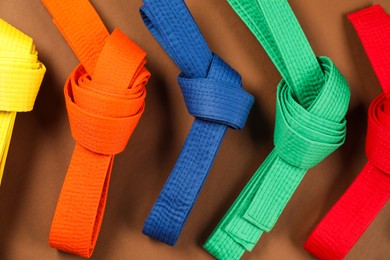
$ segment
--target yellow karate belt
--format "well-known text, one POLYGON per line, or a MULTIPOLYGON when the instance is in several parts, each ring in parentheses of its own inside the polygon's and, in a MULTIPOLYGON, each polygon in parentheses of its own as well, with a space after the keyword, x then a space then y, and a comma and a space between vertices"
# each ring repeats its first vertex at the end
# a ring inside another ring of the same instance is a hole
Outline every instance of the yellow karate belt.
POLYGON ((32 38, 26 35, 4 21, 0 18, 0 184, 2 178, 16 116, 16 112, 27 112, 32 110, 42 81, 46 70, 45 66, 38 61, 38 53, 35 48, 32 38))

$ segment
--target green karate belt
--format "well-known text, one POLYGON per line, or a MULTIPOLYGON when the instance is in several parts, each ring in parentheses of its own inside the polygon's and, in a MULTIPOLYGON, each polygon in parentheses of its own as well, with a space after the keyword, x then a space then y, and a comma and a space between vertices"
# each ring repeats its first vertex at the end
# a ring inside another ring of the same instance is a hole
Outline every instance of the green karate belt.
POLYGON ((251 251, 260 238, 264 231, 269 232, 273 227, 308 169, 315 166, 344 143, 346 132, 346 124, 345 115, 349 106, 350 92, 347 82, 330 59, 326 57, 316 57, 307 40, 294 14, 286 0, 228 0, 234 9, 261 43, 283 77, 277 89, 276 123, 275 127, 274 140, 275 147, 248 183, 203 247, 218 259, 238 259, 244 254, 245 250, 251 251))

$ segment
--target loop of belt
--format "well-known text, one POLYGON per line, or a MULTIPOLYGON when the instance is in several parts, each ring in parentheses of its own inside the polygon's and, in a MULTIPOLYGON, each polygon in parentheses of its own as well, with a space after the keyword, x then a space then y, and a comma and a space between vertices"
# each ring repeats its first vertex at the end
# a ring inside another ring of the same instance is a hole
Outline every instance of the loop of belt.
POLYGON ((85 257, 90 257, 96 244, 104 213, 114 156, 123 151, 144 110, 146 93, 145 86, 150 75, 144 66, 146 53, 116 28, 111 36, 88 0, 42 0, 54 19, 55 23, 72 48, 80 63, 68 78, 64 88, 65 99, 72 135, 76 141, 76 145, 57 205, 51 229, 49 241, 51 247, 85 257))
POLYGON ((390 18, 379 5, 358 11, 348 16, 359 36, 384 92, 377 97, 370 105, 368 116, 368 128, 366 142, 366 153, 368 162, 351 185, 314 230, 306 242, 305 249, 320 259, 338 260, 343 259, 365 231, 373 220, 390 198, 390 104, 388 99, 390 91, 390 18))
POLYGON ((228 1, 261 43, 280 72, 283 78, 278 87, 277 96, 276 121, 274 137, 275 148, 256 172, 222 220, 206 242, 203 247, 218 259, 239 259, 246 250, 251 251, 264 231, 269 232, 274 225, 308 169, 314 166, 344 143, 346 131, 346 122, 345 117, 348 107, 350 95, 348 84, 330 59, 325 57, 316 58, 299 24, 286 0, 271 1, 265 0, 230 0, 228 1))
POLYGON ((45 66, 38 60, 38 54, 32 39, 0 18, 0 111, 0 183, 4 170, 7 156, 12 135, 12 133, 17 112, 27 112, 32 110, 41 84, 46 70, 45 66))
POLYGON ((235 129, 243 128, 248 115, 254 101, 253 97, 242 89, 240 75, 220 58, 211 52, 183 0, 144 0, 144 5, 141 9, 141 15, 147 27, 182 71, 178 77, 178 81, 183 94, 188 111, 195 119, 178 159, 167 181, 145 223, 143 231, 146 235, 171 245, 175 244, 204 183, 226 131, 228 127, 235 129))

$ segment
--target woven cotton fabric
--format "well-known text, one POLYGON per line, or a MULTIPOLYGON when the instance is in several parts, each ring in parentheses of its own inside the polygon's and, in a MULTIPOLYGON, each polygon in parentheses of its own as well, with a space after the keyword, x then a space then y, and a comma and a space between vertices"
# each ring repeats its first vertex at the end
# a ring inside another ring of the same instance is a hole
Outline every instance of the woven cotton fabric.
POLYGON ((220 145, 228 127, 235 129, 242 129, 255 99, 243 90, 240 75, 220 58, 210 50, 183 0, 144 0, 144 4, 141 10, 141 15, 146 26, 181 70, 178 81, 189 113, 195 117, 193 124, 176 163, 145 223, 143 232, 147 235, 170 245, 175 244, 180 234, 207 177, 220 145))
POLYGON ((26 35, 0 18, 0 183, 4 170, 17 112, 27 112, 32 110, 46 70, 45 66, 38 60, 38 53, 33 42, 33 39, 26 35))
POLYGON ((149 72, 144 66, 146 62, 146 53, 117 28, 110 34, 89 1, 85 0, 42 0, 53 17, 55 23, 81 62, 69 76, 64 87, 64 92, 66 104, 72 135, 76 142, 75 148, 64 182, 53 219, 49 240, 50 246, 66 252, 79 255, 87 258, 91 257, 97 241, 104 214, 113 164, 115 155, 124 150, 145 109, 146 85, 150 76, 149 72))
POLYGON ((277 94, 276 121, 274 139, 275 148, 261 165, 204 245, 205 249, 219 259, 238 259, 247 251, 251 251, 258 241, 263 233, 271 230, 308 169, 316 165, 344 143, 346 132, 346 124, 345 115, 347 111, 350 97, 350 92, 347 82, 330 59, 326 57, 316 57, 287 1, 283 0, 230 0, 229 3, 250 29, 262 45, 281 74, 283 79, 277 88, 277 94))

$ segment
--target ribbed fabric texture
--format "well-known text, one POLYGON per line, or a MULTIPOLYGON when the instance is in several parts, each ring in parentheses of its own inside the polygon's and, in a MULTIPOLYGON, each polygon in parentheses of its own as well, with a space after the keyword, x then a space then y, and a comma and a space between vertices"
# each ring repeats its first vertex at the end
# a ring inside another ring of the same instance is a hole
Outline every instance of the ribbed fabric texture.
POLYGON ((371 103, 368 114, 368 127, 366 143, 366 154, 368 158, 368 162, 352 184, 315 229, 306 242, 305 247, 309 252, 320 259, 338 260, 344 258, 390 198, 390 106, 388 98, 390 87, 390 18, 379 5, 371 7, 348 15, 359 36, 384 92, 371 103))
POLYGON ((38 60, 38 54, 32 39, 0 18, 0 183, 2 178, 12 135, 12 133, 17 112, 27 112, 32 110, 46 70, 45 66, 38 60))
POLYGON ((143 232, 147 235, 170 245, 175 244, 206 179, 223 138, 228 127, 235 129, 243 128, 248 115, 254 101, 253 97, 243 90, 241 84, 241 77, 219 57, 211 52, 183 0, 144 0, 144 4, 141 10, 141 15, 145 24, 154 36, 182 71, 178 77, 178 81, 189 113, 195 117, 193 124, 177 161, 167 181, 145 223, 143 232))
POLYGON ((316 165, 344 143, 346 131, 346 124, 345 115, 347 111, 350 97, 349 87, 346 81, 329 58, 325 57, 316 58, 298 22, 286 0, 229 0, 230 4, 247 25, 261 43, 283 77, 277 91, 276 121, 274 139, 275 148, 256 172, 222 220, 206 242, 203 247, 218 259, 239 259, 246 250, 251 251, 260 238, 263 232, 271 230, 308 169, 316 165))
POLYGON ((85 257, 90 257, 94 250, 103 218, 112 168, 115 155, 123 151, 144 110, 146 93, 145 86, 151 74, 144 67, 146 53, 121 32, 117 29, 110 35, 88 0, 43 0, 44 4, 52 15, 57 26, 74 51, 81 63, 69 76, 64 88, 65 98, 72 135, 77 142, 57 205, 50 233, 49 244, 54 248, 85 257))

